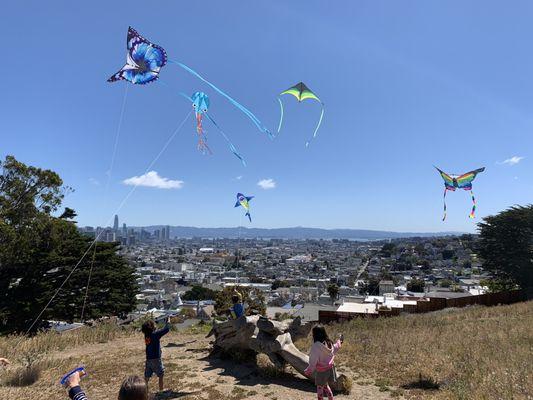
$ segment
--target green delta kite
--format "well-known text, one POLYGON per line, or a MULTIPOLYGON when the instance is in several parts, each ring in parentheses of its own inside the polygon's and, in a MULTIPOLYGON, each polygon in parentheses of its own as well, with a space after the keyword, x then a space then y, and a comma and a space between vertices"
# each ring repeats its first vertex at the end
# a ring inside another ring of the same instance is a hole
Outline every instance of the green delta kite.
MULTIPOLYGON (((324 103, 319 99, 317 95, 312 92, 303 82, 297 84, 284 91, 279 95, 278 99, 280 106, 280 111, 281 111, 279 124, 278 129, 278 133, 280 132, 283 120, 284 113, 283 104, 280 97, 286 94, 290 94, 294 96, 299 102, 301 102, 307 99, 317 100, 322 106, 320 117, 317 125, 313 133, 312 138, 316 137, 317 133, 322 121, 324 114, 324 103)), ((308 145, 312 139, 306 143, 306 146, 310 146, 308 145)))

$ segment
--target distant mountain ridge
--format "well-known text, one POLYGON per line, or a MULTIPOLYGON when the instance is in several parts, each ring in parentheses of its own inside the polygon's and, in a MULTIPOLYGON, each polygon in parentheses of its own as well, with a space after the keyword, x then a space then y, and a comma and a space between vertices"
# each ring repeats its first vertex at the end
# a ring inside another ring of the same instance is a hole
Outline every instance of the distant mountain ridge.
MULTIPOLYGON (((213 228, 206 228, 179 226, 170 226, 170 237, 189 238, 193 237, 212 238, 258 238, 281 239, 339 239, 362 240, 377 240, 416 237, 430 237, 456 235, 464 234, 464 232, 400 232, 354 229, 329 229, 300 227, 278 228, 251 228, 243 227, 213 228)), ((153 225, 144 227, 135 227, 138 229, 142 228, 150 232, 160 229, 165 225, 153 225)))

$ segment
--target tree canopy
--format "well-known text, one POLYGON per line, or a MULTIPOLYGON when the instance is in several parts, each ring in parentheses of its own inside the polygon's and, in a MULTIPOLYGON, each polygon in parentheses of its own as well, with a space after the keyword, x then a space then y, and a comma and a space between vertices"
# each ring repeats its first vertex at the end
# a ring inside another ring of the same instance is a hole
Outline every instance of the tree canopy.
POLYGON ((203 286, 199 285, 193 285, 191 289, 185 292, 181 298, 188 301, 207 300, 215 300, 218 292, 203 286))
POLYGON ((406 287, 408 291, 415 292, 424 292, 425 285, 425 281, 422 279, 414 278, 407 282, 407 283, 406 287))
POLYGON ((478 224, 480 236, 477 250, 483 261, 483 268, 491 272, 498 281, 498 287, 510 289, 516 285, 520 286, 528 299, 533 298, 533 205, 526 206, 515 206, 496 215, 484 218, 483 222, 478 224))
POLYGON ((330 298, 331 298, 333 304, 337 299, 339 294, 339 288, 337 284, 329 284, 327 287, 327 291, 330 298))
POLYGON ((265 315, 266 311, 266 301, 263 293, 261 290, 254 288, 239 286, 234 287, 226 287, 222 290, 217 292, 215 310, 218 315, 225 315, 229 309, 233 306, 232 297, 238 292, 242 297, 242 301, 246 306, 245 311, 246 315, 251 315, 256 314, 265 315))
POLYGON ((1 172, 0 179, 0 332, 23 332, 28 329, 67 277, 79 263, 75 271, 42 315, 35 328, 44 326, 46 320, 61 320, 72 321, 80 318, 86 291, 89 272, 92 266, 91 282, 87 293, 86 318, 94 318, 106 315, 120 315, 132 310, 135 305, 135 296, 138 290, 133 269, 117 252, 119 245, 112 243, 99 243, 88 251, 93 241, 79 232, 74 222, 69 221, 77 215, 74 210, 67 208, 57 218, 53 214, 60 209, 64 196, 71 189, 64 186, 60 176, 52 171, 26 165, 9 155, 4 161, 0 161, 1 172))

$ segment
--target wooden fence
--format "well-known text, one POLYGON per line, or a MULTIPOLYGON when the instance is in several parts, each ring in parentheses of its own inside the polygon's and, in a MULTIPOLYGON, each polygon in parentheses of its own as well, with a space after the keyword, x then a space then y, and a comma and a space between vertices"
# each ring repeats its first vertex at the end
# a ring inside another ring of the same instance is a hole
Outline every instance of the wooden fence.
POLYGON ((340 322, 350 320, 354 318, 373 318, 398 315, 402 312, 409 313, 423 313, 430 312, 452 307, 464 307, 474 305, 479 305, 492 306, 502 304, 512 304, 523 300, 523 296, 520 290, 506 292, 490 293, 479 295, 454 298, 442 298, 434 297, 421 299, 419 298, 411 298, 403 297, 404 300, 416 300, 416 305, 405 304, 403 308, 379 309, 377 314, 355 313, 319 310, 319 322, 325 324, 333 322, 340 322))

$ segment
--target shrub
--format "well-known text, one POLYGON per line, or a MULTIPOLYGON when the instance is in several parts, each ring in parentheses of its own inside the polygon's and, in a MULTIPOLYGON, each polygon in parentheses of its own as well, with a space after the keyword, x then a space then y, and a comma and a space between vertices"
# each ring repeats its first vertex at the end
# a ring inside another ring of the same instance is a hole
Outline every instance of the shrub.
POLYGON ((256 314, 265 315, 266 309, 266 304, 264 294, 258 289, 247 287, 235 286, 237 287, 227 287, 217 293, 216 300, 215 310, 217 314, 222 315, 226 313, 231 308, 233 304, 231 299, 235 292, 236 291, 242 295, 243 302, 246 306, 246 315, 251 315, 256 314))

